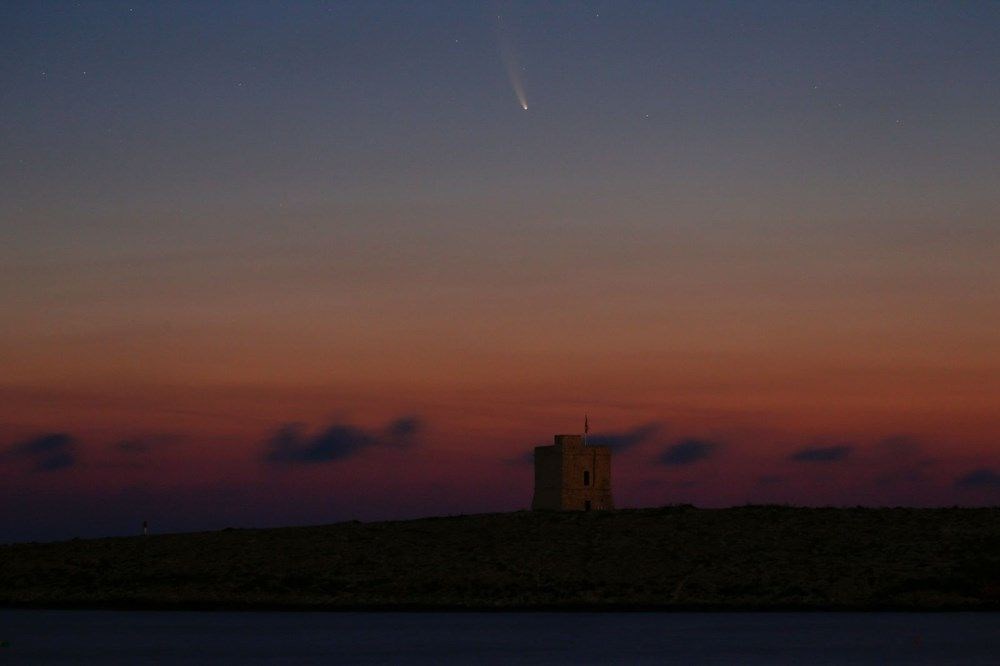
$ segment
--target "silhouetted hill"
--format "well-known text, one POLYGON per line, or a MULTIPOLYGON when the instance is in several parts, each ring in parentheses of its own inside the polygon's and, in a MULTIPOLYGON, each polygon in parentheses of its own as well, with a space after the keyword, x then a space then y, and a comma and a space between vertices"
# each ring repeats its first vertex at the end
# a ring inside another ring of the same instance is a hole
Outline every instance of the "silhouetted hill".
POLYGON ((214 532, 0 546, 0 605, 113 607, 396 609, 400 608, 561 609, 659 608, 664 609, 1000 609, 1000 509, 817 509, 752 506, 719 510, 678 507, 586 513, 512 513, 276 529, 232 529, 214 532))

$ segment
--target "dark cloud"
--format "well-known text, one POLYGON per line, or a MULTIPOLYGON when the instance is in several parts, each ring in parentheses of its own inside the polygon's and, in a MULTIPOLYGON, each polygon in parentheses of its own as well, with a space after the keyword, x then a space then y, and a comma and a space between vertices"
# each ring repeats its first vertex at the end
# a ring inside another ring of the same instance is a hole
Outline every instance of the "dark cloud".
POLYGON ((665 449, 658 459, 661 464, 669 466, 679 466, 691 464, 710 457, 719 447, 718 443, 697 439, 689 438, 681 440, 665 449))
POLYGON ((532 465, 534 462, 534 449, 532 448, 531 450, 527 451, 522 454, 505 460, 506 463, 512 465, 532 465))
POLYGON ((307 434, 302 424, 287 424, 282 426, 266 440, 264 459, 271 463, 300 463, 305 464, 329 462, 347 459, 357 455, 364 450, 378 446, 389 446, 400 447, 409 445, 422 427, 422 423, 417 417, 407 416, 395 420, 381 430, 366 430, 350 424, 334 424, 313 435, 307 434))
POLYGON ((837 446, 815 447, 809 447, 803 448, 793 453, 789 457, 790 460, 798 462, 837 462, 845 460, 852 453, 853 447, 848 445, 835 445, 837 446))
POLYGON ((75 466, 78 462, 77 440, 69 434, 63 433, 48 433, 13 445, 8 452, 9 456, 16 459, 26 460, 30 462, 34 471, 45 472, 58 470, 75 466))
POLYGON ((659 425, 654 423, 650 423, 635 427, 627 431, 614 433, 600 433, 587 436, 587 443, 591 445, 607 446, 617 451, 622 451, 632 447, 649 439, 658 431, 659 425))
POLYGON ((955 482, 956 486, 962 488, 979 488, 1000 489, 1000 473, 988 468, 981 468, 972 471, 958 478, 955 482))
POLYGON ((421 420, 417 417, 412 415, 398 418, 390 423, 386 428, 386 435, 391 442, 398 445, 410 443, 413 437, 418 433, 422 426, 421 420))

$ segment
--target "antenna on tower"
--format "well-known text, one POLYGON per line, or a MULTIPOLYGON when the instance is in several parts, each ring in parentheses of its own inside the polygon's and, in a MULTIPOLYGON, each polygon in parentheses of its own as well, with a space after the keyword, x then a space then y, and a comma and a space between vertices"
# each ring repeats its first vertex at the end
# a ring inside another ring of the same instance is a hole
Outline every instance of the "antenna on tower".
POLYGON ((586 446, 587 435, 589 432, 589 418, 587 414, 585 412, 584 431, 584 443, 586 446))

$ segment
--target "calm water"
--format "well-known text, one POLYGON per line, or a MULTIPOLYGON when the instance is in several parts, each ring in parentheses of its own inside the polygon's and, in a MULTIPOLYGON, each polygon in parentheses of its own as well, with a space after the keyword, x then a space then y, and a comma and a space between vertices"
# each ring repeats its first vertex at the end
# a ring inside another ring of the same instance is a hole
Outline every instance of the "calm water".
POLYGON ((0 664, 43 663, 133 663, 154 660, 158 663, 434 663, 688 663, 695 664, 820 663, 851 664, 919 663, 936 664, 1000 664, 1000 614, 897 614, 771 613, 767 614, 553 613, 218 613, 183 612, 35 611, 0 611, 0 640, 10 644, 0 648, 0 664))

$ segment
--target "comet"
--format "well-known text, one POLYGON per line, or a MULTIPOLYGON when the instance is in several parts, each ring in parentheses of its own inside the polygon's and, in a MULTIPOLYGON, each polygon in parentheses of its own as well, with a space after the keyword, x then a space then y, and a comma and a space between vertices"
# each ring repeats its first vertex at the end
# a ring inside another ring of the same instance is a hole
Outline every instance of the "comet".
POLYGON ((519 63, 517 56, 507 32, 501 15, 497 15, 497 35, 501 58, 505 67, 509 81, 520 105, 523 110, 528 111, 528 103, 523 78, 523 68, 519 63))

